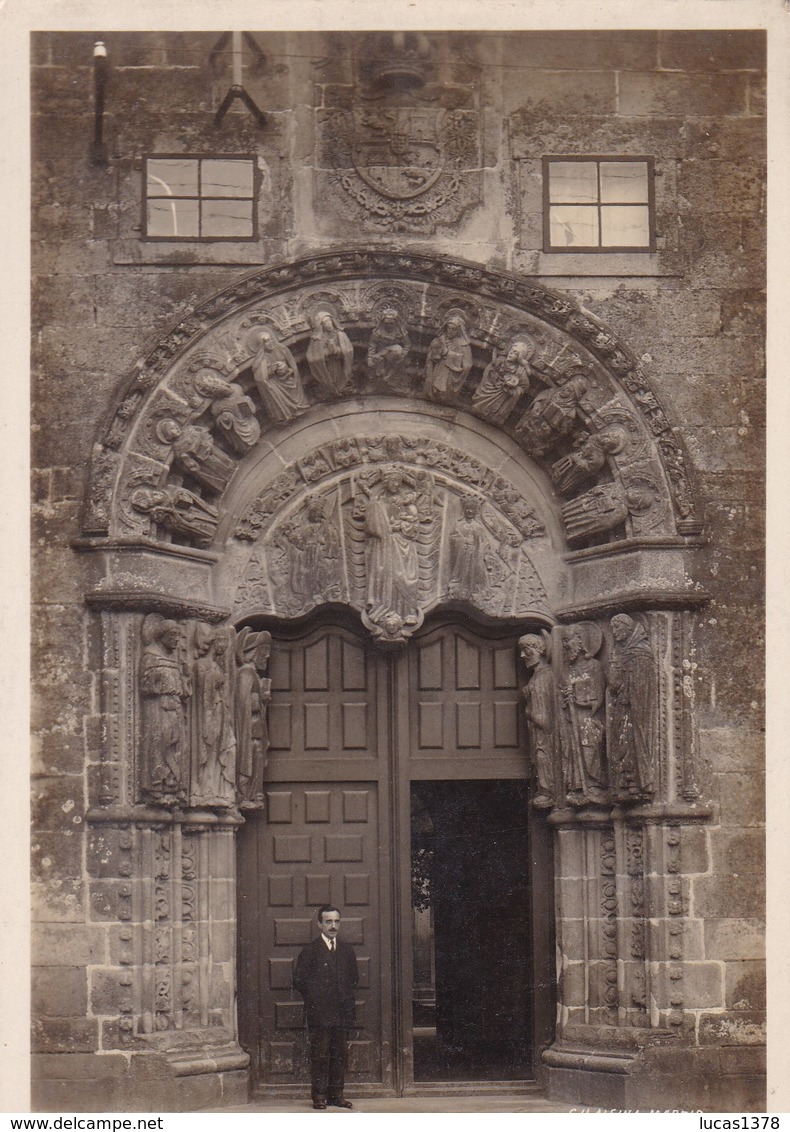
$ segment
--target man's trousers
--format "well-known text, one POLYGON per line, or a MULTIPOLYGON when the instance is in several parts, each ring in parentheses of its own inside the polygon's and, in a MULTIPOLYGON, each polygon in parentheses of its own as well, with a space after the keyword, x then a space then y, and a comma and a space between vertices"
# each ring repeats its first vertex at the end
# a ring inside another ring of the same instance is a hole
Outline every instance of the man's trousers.
POLYGON ((347 1062, 347 1028, 340 1026, 329 1027, 309 1027, 312 1101, 336 1100, 343 1097, 344 1085, 347 1062))

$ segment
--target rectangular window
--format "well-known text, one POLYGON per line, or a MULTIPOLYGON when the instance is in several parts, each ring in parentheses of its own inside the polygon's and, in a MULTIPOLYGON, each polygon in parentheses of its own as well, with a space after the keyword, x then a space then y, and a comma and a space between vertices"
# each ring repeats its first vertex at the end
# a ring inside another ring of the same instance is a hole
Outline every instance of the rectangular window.
POLYGON ((653 159, 649 157, 594 157, 558 156, 543 158, 544 210, 544 250, 548 252, 580 252, 655 251, 653 159))
POLYGON ((187 241, 206 240, 252 240, 257 238, 257 173, 255 159, 250 156, 217 157, 169 156, 146 157, 144 169, 144 234, 146 239, 187 241))

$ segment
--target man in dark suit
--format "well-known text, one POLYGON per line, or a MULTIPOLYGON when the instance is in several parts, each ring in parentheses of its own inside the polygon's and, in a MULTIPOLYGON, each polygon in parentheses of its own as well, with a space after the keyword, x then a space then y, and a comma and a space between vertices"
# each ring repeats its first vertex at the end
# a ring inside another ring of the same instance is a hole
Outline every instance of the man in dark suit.
POLYGON ((318 910, 318 923, 322 933, 298 955, 293 981, 294 988, 304 997, 310 1049, 312 1100, 314 1109, 325 1110, 327 1105, 348 1109, 353 1105, 343 1097, 347 1058, 347 1029, 354 1025, 355 991, 358 981, 357 962, 353 947, 338 939, 340 912, 334 906, 326 905, 318 910))

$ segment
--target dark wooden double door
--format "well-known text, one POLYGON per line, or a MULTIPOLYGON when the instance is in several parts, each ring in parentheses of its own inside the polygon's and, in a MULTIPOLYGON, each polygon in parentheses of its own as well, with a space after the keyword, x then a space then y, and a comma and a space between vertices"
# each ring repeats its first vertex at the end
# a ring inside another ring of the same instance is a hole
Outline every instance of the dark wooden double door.
POLYGON ((248 820, 239 838, 239 1017, 242 1040, 252 1055, 258 1084, 269 1087, 305 1086, 308 1070, 301 998, 291 987, 294 958, 315 933, 314 909, 327 902, 340 907, 342 936, 356 947, 360 970, 356 1029, 350 1034, 349 1078, 358 1090, 402 1093, 431 1082, 531 1079, 537 1047, 548 1041, 552 1012, 550 938, 552 872, 546 831, 529 818, 515 637, 488 637, 456 622, 426 629, 398 654, 386 654, 347 628, 324 624, 299 639, 279 640, 271 661, 272 692, 266 814, 248 820))

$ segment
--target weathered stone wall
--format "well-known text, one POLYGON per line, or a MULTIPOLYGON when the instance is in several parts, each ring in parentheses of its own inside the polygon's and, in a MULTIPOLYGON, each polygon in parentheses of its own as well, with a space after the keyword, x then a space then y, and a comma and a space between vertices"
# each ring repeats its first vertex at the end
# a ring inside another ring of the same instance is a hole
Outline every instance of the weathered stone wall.
MULTIPOLYGON (((259 33, 268 60, 244 73, 249 92, 268 117, 264 130, 235 108, 217 128, 212 116, 232 80, 227 53, 208 63, 216 34, 112 34, 106 39, 112 67, 105 124, 109 163, 91 164, 93 35, 40 33, 33 35, 34 199, 33 483, 35 572, 34 759, 34 1041, 37 1108, 194 1107, 236 1098, 244 1073, 179 1077, 180 1091, 135 1078, 165 1072, 161 1059, 122 1053, 105 1037, 108 977, 119 978, 117 916, 110 922, 102 900, 109 880, 119 889, 130 882, 87 841, 85 816, 95 794, 102 741, 100 620, 83 604, 88 578, 85 556, 69 544, 79 534, 89 457, 136 363, 176 320, 254 267, 354 243, 445 254, 542 278, 582 303, 635 351, 687 447, 705 508, 705 541, 698 551, 698 579, 712 596, 693 627, 683 694, 693 700, 713 819, 684 829, 678 897, 685 914, 682 1009, 689 1038, 705 1052, 698 1079, 726 1077, 714 1107, 757 1102, 754 1085, 763 1057, 762 547, 764 406, 763 335, 765 124, 763 36, 755 32, 618 32, 437 37, 436 75, 445 108, 458 122, 461 188, 436 205, 434 220, 392 215, 382 225, 337 181, 345 159, 339 121, 352 105, 359 37, 259 33), (541 156, 566 153, 651 154, 657 160, 657 253, 551 255, 542 251, 541 156), (257 153, 264 186, 257 243, 169 244, 140 241, 142 155, 149 152, 257 153)), ((668 1059, 647 1068, 661 1102, 698 1103, 700 1090, 683 1095, 668 1059)), ((579 1075, 557 1081, 567 1095, 580 1095, 579 1075)), ((651 1107, 645 1084, 636 1099, 651 1107)))

